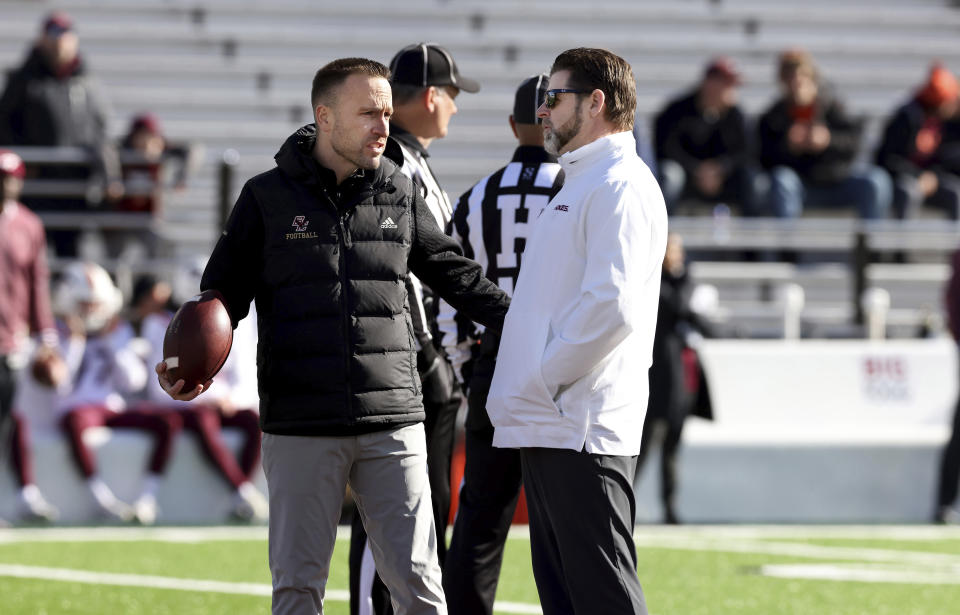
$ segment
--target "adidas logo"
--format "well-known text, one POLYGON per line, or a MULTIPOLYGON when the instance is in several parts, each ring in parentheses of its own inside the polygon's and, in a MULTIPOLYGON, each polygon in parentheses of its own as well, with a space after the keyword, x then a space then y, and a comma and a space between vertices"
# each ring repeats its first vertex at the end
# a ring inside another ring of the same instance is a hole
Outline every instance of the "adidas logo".
POLYGON ((399 226, 393 221, 391 217, 388 216, 381 224, 380 227, 382 229, 395 229, 399 226))

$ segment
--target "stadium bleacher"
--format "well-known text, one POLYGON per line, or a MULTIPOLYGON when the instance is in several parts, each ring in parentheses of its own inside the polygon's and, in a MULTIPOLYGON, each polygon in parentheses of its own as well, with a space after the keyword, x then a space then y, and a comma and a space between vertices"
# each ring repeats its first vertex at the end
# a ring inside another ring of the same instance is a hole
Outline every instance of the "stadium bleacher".
POLYGON ((216 235, 216 164, 224 148, 240 152, 239 178, 270 167, 282 137, 310 118, 307 84, 318 65, 338 56, 363 55, 386 62, 398 48, 415 40, 433 40, 450 47, 465 74, 475 76, 484 86, 479 94, 463 98, 449 137, 433 145, 436 166, 450 194, 458 195, 487 170, 497 167, 513 148, 505 120, 514 85, 524 77, 547 68, 555 54, 568 43, 611 47, 632 63, 639 83, 639 117, 643 122, 673 93, 692 84, 708 56, 723 52, 738 60, 744 73, 743 105, 751 113, 759 112, 775 94, 774 57, 784 47, 798 45, 811 49, 827 78, 837 85, 854 110, 869 117, 872 136, 876 134, 877 122, 922 79, 929 61, 936 56, 951 66, 960 65, 960 51, 953 42, 960 15, 942 2, 819 1, 795 7, 754 1, 610 2, 591 9, 589 21, 582 20, 582 3, 445 2, 433 0, 397 3, 374 1, 319 5, 305 0, 282 0, 268 4, 249 1, 132 0, 41 2, 5 1, 0 26, 0 68, 18 65, 45 12, 63 7, 75 17, 82 48, 95 74, 102 80, 115 108, 115 135, 128 118, 147 107, 161 117, 171 139, 204 142, 209 148, 208 164, 185 194, 171 200, 164 223, 191 238, 177 247, 187 252, 207 247, 216 235))

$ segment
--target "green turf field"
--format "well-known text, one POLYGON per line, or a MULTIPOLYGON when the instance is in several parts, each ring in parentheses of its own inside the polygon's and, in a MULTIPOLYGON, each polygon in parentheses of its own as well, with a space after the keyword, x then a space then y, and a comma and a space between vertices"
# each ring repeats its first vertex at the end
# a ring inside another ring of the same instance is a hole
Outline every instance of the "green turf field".
MULTIPOLYGON (((960 529, 931 527, 667 527, 645 526, 637 529, 639 568, 651 615, 869 615, 946 615, 960 612, 960 529)), ((116 614, 268 613, 269 609, 269 579, 264 528, 58 528, 46 530, 20 529, 0 530, 0 612, 5 615, 116 614)), ((498 595, 499 613, 538 613, 537 598, 530 568, 528 542, 522 529, 510 538, 498 595)), ((347 539, 340 539, 335 552, 325 612, 332 615, 347 614, 347 539)))

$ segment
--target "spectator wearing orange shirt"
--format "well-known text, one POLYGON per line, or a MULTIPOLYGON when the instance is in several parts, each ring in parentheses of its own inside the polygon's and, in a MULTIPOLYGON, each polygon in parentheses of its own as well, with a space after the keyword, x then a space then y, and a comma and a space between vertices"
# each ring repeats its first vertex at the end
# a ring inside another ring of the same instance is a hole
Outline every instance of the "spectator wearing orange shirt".
POLYGON ((956 150, 960 149, 960 127, 957 122, 959 85, 956 77, 941 64, 936 63, 931 67, 928 79, 917 91, 910 101, 900 107, 886 125, 882 141, 876 155, 877 163, 887 170, 894 182, 893 212, 898 219, 914 217, 922 205, 927 204, 946 211, 950 219, 960 219, 960 168, 956 159, 956 150))

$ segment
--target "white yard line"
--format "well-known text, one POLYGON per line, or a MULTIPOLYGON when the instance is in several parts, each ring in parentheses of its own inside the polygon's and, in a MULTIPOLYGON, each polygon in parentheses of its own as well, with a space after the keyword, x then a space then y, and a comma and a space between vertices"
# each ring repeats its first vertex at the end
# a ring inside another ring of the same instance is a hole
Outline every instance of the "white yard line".
POLYGON ((876 583, 932 584, 939 585, 960 585, 960 568, 955 567, 946 569, 881 567, 866 565, 844 564, 777 564, 760 566, 760 574, 766 576, 795 579, 809 579, 839 581, 850 581, 876 583))
POLYGON ((697 537, 748 539, 768 539, 772 538, 793 539, 823 539, 912 540, 919 541, 953 539, 960 539, 960 526, 926 525, 719 525, 650 526, 642 525, 635 528, 634 535, 638 537, 673 535, 697 537))
POLYGON ((951 565, 960 564, 960 556, 944 553, 909 551, 904 550, 817 545, 800 543, 728 539, 711 539, 676 535, 678 536, 640 536, 635 539, 637 546, 694 551, 711 551, 758 554, 833 560, 847 560, 877 562, 886 562, 921 565, 951 565))
MULTIPOLYGON (((95 572, 82 570, 5 564, 0 564, 0 576, 80 583, 193 591, 262 596, 271 596, 271 586, 267 584, 228 582, 130 574, 95 572)), ((327 597, 333 600, 348 600, 348 592, 332 590, 328 590, 327 597)))
MULTIPOLYGON (((163 589, 186 591, 207 592, 266 597, 271 596, 271 586, 267 584, 229 582, 133 574, 94 572, 82 570, 6 564, 0 564, 0 577, 9 577, 90 584, 163 589)), ((538 615, 542 612, 538 605, 499 601, 494 604, 496 612, 523 615, 538 615)), ((325 601, 349 602, 349 592, 345 590, 326 589, 325 601)))
POLYGON ((147 540, 165 542, 196 543, 219 541, 266 541, 268 529, 264 526, 163 527, 150 528, 144 527, 108 527, 65 527, 0 529, 0 544, 20 542, 123 542, 147 540))

